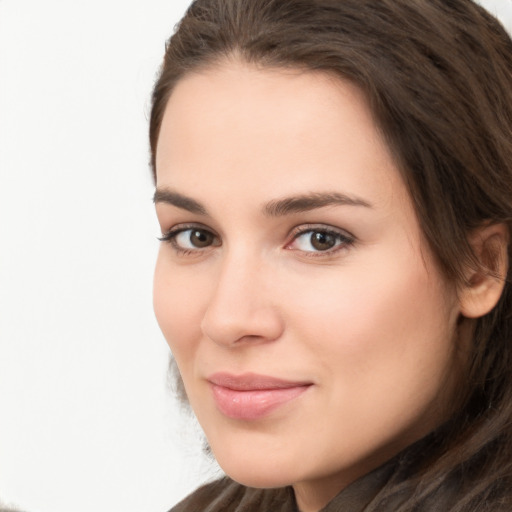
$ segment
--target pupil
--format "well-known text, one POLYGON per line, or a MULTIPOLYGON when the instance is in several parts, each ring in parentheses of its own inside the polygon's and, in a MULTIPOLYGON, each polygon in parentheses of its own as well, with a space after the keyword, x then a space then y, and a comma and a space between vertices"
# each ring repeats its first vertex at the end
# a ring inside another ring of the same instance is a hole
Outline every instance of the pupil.
POLYGON ((190 239, 192 244, 196 247, 205 247, 211 245, 211 235, 207 233, 202 231, 196 230, 191 233, 190 239))
POLYGON ((316 232, 311 235, 311 243, 314 248, 318 250, 323 251, 330 249, 335 246, 336 241, 334 236, 328 233, 322 232, 316 232))

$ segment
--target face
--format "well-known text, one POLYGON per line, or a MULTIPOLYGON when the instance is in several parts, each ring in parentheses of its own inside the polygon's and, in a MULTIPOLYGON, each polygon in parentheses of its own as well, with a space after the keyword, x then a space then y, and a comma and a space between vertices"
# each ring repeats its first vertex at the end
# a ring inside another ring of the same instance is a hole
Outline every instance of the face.
POLYGON ((236 480, 250 486, 271 487, 293 484, 297 492, 309 486, 317 494, 331 495, 433 429, 443 418, 455 362, 454 335, 459 309, 454 289, 444 282, 423 239, 408 191, 358 88, 323 74, 286 70, 267 70, 233 62, 182 78, 169 99, 158 141, 156 210, 163 235, 155 273, 154 303, 157 319, 178 364, 190 403, 222 468, 236 480))

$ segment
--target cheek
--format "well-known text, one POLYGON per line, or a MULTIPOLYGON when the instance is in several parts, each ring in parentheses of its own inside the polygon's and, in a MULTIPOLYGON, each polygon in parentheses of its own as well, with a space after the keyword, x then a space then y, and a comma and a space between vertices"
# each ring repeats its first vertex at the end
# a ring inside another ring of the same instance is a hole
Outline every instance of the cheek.
POLYGON ((164 336, 173 354, 179 363, 188 356, 193 353, 196 348, 200 335, 200 329, 202 305, 205 294, 197 279, 190 279, 187 273, 176 268, 165 259, 165 250, 161 250, 158 257, 154 275, 153 296, 153 304, 156 318, 164 336))
POLYGON ((301 313, 296 318, 294 335, 307 349, 304 360, 316 362, 311 368, 318 383, 317 417, 328 411, 331 421, 323 423, 324 437, 331 439, 344 439, 337 451, 327 445, 322 457, 335 462, 348 454, 357 458, 365 451, 375 449, 401 439, 407 444, 424 435, 438 423, 446 405, 444 391, 450 388, 450 370, 453 366, 454 353, 452 339, 456 315, 450 314, 450 295, 445 292, 440 281, 419 266, 409 264, 387 266, 386 272, 368 268, 363 272, 340 271, 339 275, 316 285, 310 283, 308 293, 290 303, 290 308, 301 313))
POLYGON ((374 265, 363 266, 357 270, 353 268, 342 268, 323 281, 312 282, 303 289, 309 290, 300 296, 289 296, 289 309, 299 312, 295 317, 301 321, 296 325, 296 336, 302 338, 320 361, 326 372, 332 379, 346 379, 346 389, 361 388, 357 393, 365 393, 363 386, 370 386, 372 382, 379 382, 389 388, 401 387, 400 380, 406 379, 417 388, 422 387, 421 378, 439 378, 444 371, 453 348, 452 339, 456 315, 452 314, 453 301, 435 272, 426 270, 422 261, 415 262, 415 258, 402 258, 392 264, 384 257, 387 264, 382 267, 377 260, 374 265))

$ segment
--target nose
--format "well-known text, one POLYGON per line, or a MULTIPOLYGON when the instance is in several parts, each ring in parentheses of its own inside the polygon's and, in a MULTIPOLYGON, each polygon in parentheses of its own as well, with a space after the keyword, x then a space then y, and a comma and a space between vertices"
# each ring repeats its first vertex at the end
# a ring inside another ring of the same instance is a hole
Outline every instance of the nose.
POLYGON ((224 261, 219 270, 218 277, 201 323, 201 327, 203 334, 216 343, 228 347, 232 347, 247 343, 262 343, 277 340, 283 332, 284 325, 275 296, 273 285, 274 280, 271 271, 253 258, 240 256, 224 261))

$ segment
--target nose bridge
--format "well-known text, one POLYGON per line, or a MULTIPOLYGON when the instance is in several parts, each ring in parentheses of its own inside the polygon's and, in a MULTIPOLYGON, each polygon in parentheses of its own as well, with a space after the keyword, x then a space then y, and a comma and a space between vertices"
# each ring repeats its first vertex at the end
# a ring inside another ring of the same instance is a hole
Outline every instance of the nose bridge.
POLYGON ((219 265, 218 277, 202 321, 202 329, 204 334, 218 344, 230 345, 243 341, 270 341, 279 337, 282 327, 282 322, 278 311, 272 297, 270 282, 272 272, 270 263, 265 261, 249 248, 240 247, 226 252, 219 265))

